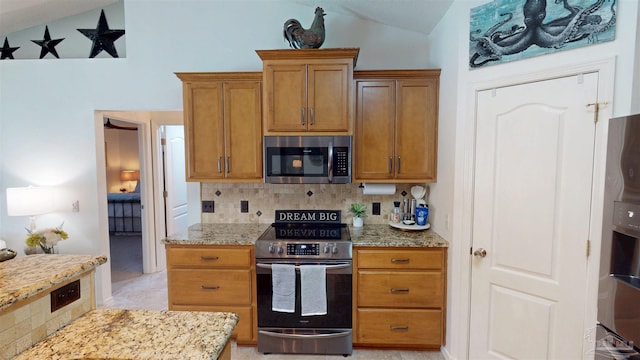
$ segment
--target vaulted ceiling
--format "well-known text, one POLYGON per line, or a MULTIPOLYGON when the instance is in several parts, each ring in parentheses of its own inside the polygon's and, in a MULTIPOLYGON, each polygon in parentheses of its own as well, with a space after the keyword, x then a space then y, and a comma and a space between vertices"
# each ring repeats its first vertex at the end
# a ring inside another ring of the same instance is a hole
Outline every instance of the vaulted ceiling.
MULTIPOLYGON (((318 6, 322 7, 327 12, 334 12, 347 14, 379 23, 425 34, 429 34, 448 9, 454 0, 318 0, 311 2, 307 0, 287 0, 295 3, 307 5, 311 8, 318 6)), ((119 0, 0 0, 0 34, 7 34, 70 16, 79 14, 93 9, 107 6, 119 0)), ((255 0, 259 1, 274 1, 272 0, 255 0)), ((205 0, 209 1, 221 1, 219 0, 205 0)))

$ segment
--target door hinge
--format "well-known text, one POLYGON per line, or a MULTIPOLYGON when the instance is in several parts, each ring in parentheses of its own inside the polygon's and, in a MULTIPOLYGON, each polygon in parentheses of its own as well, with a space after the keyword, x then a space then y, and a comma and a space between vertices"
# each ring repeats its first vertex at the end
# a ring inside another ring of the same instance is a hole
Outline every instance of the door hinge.
POLYGON ((166 138, 161 138, 161 145, 164 146, 166 145, 166 138))
POLYGON ((594 123, 597 123, 598 119, 600 106, 609 104, 607 103, 609 102, 594 102, 596 103, 591 103, 586 105, 586 107, 590 107, 593 106, 594 108, 594 123))
POLYGON ((167 191, 163 191, 163 197, 166 198, 168 197, 168 192, 167 191))
POLYGON ((587 240, 586 247, 586 253, 587 259, 590 255, 590 240, 587 240))

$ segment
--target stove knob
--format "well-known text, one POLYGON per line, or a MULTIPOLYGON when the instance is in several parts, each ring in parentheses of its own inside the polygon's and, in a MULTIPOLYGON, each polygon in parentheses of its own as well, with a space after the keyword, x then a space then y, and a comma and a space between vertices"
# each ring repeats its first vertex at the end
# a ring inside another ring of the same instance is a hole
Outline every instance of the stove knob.
POLYGON ((272 253, 272 255, 275 251, 275 249, 272 243, 270 243, 268 247, 269 254, 270 253, 272 253))
POLYGON ((277 251, 277 253, 281 255, 284 251, 283 252, 283 248, 282 246, 278 246, 277 251))
POLYGON ((334 254, 338 253, 338 248, 336 244, 332 244, 332 247, 331 252, 334 254))
POLYGON ((330 248, 328 244, 325 244, 324 249, 323 247, 323 251, 325 254, 330 252, 330 248))

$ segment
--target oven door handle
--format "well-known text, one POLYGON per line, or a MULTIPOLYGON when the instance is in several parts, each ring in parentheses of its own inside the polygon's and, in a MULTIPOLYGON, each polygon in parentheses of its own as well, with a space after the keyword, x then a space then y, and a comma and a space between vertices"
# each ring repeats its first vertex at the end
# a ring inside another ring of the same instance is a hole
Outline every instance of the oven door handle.
POLYGON ((301 338, 321 338, 325 339, 332 338, 342 337, 350 335, 352 333, 349 331, 342 332, 327 334, 286 334, 268 331, 263 330, 259 330, 258 333, 272 337, 285 338, 296 338, 300 339, 301 338))
MULTIPOLYGON (((348 268, 352 266, 352 264, 346 263, 347 264, 330 265, 326 265, 326 269, 328 270, 341 269, 348 268)), ((256 263, 256 267, 270 269, 272 268, 272 264, 256 263)), ((295 269, 298 270, 300 269, 300 265, 295 265, 295 269)))

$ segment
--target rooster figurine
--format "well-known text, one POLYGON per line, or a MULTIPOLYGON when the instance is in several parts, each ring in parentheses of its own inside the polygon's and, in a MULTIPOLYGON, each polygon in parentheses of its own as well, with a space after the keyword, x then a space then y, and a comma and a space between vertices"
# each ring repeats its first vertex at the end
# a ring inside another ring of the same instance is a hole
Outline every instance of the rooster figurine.
POLYGON ((301 26, 300 22, 295 19, 289 19, 284 24, 284 37, 289 43, 290 47, 298 49, 320 48, 324 41, 325 37, 324 16, 326 15, 323 9, 318 6, 315 10, 315 17, 310 29, 305 29, 301 26))

